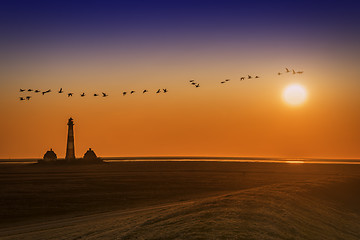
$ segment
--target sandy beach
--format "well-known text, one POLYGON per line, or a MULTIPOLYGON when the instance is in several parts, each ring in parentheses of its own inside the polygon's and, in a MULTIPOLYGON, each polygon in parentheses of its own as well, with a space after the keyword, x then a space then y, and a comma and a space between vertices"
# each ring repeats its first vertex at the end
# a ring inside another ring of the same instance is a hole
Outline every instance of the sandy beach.
POLYGON ((73 166, 4 165, 1 170, 1 224, 0 235, 1 239, 187 239, 360 239, 360 208, 358 201, 360 194, 360 165, 314 164, 239 163, 219 162, 124 162, 99 165, 73 166))

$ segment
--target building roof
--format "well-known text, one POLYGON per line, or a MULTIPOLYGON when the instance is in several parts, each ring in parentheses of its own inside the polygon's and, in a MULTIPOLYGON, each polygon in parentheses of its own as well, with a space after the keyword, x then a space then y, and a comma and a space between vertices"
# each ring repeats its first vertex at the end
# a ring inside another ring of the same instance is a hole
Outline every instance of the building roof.
POLYGON ((93 150, 90 148, 89 149, 84 155, 84 159, 97 159, 97 157, 93 150))
POLYGON ((57 154, 56 156, 55 152, 51 149, 45 153, 43 158, 46 159, 51 159, 56 160, 57 158, 57 154))

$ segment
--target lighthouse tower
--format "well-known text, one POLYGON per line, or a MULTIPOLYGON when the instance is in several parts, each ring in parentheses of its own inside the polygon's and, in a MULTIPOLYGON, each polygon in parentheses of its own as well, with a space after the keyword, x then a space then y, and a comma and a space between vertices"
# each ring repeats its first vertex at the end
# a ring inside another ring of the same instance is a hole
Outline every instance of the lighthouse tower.
POLYGON ((74 137, 73 124, 74 126, 73 119, 71 118, 69 118, 68 123, 68 133, 67 144, 66 155, 65 160, 75 160, 74 142, 74 137))

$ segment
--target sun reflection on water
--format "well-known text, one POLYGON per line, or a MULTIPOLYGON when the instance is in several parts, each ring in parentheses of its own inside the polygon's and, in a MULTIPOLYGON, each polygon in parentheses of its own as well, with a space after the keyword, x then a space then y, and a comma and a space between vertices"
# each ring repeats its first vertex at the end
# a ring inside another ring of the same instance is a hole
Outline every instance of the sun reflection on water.
POLYGON ((284 161, 287 163, 296 164, 300 164, 305 162, 303 161, 295 160, 292 160, 288 161, 284 161))

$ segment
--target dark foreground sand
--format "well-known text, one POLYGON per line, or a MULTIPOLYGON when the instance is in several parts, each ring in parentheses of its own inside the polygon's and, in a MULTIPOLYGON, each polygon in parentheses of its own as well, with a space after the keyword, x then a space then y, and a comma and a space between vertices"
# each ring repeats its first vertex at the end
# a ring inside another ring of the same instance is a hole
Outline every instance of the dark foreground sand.
POLYGON ((0 239, 237 239, 360 239, 360 165, 285 164, 262 163, 170 162, 134 162, 132 163, 114 163, 97 166, 4 166, 0 169, 1 208, 0 239))

